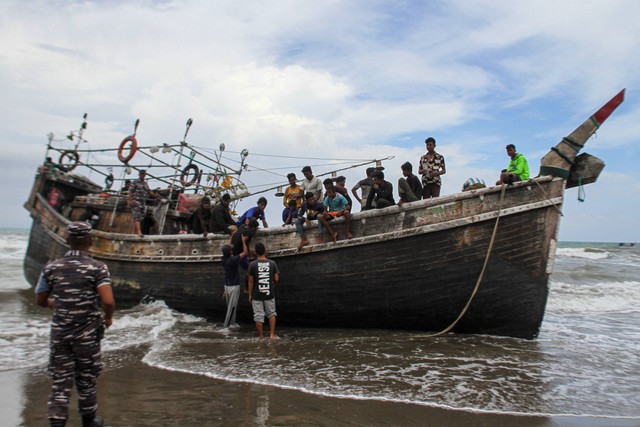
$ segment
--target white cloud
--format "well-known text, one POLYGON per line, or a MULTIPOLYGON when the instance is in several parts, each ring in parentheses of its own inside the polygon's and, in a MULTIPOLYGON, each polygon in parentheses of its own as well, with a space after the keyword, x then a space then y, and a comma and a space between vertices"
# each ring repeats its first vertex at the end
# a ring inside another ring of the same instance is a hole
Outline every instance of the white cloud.
MULTIPOLYGON (((593 146, 616 172, 628 176, 636 171, 628 160, 639 157, 637 139, 640 110, 637 103, 640 27, 636 23, 640 4, 630 0, 579 2, 448 1, 379 3, 322 1, 301 3, 293 0, 273 2, 202 1, 124 2, 1 2, 0 7, 0 118, 0 143, 5 153, 0 177, 9 208, 6 224, 27 224, 22 207, 36 164, 42 160, 45 135, 53 130, 59 138, 79 126, 83 112, 90 113, 87 135, 92 147, 116 147, 140 117, 139 140, 146 145, 182 141, 187 118, 195 120, 187 139, 192 144, 213 149, 225 142, 229 156, 245 147, 252 153, 247 161, 261 169, 289 168, 298 173, 303 163, 319 164, 325 161, 260 157, 259 152, 315 158, 370 158, 396 156, 385 164, 392 182, 400 175, 399 167, 406 159, 416 163, 426 136, 435 135, 448 164, 444 193, 455 192, 470 175, 492 182, 506 163, 504 144, 514 141, 536 171, 540 156, 624 86, 629 88, 626 102, 601 129, 593 146)), ((277 182, 286 169, 246 179, 264 183, 277 182)), ((362 170, 346 170, 349 187, 365 174, 362 170)))

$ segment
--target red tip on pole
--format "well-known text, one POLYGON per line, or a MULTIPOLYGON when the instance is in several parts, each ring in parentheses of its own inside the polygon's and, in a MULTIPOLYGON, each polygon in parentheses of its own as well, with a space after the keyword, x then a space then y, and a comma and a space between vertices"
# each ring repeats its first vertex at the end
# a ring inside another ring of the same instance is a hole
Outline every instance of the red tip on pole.
POLYGON ((623 89, 593 115, 593 116, 597 123, 601 125, 611 114, 624 100, 625 89, 623 89))

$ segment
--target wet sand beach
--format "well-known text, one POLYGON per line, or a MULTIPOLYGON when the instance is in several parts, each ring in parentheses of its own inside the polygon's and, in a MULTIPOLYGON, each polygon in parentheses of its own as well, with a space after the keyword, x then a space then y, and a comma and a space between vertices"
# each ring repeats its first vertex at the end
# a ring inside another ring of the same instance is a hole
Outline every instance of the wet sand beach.
MULTIPOLYGON (((105 426, 338 426, 406 425, 425 426, 603 426, 637 427, 637 420, 603 418, 524 416, 442 409, 403 403, 328 397, 268 386, 218 380, 196 375, 170 371, 149 367, 141 361, 144 351, 139 348, 120 353, 108 353, 105 358, 106 366, 99 382, 99 414, 105 418, 105 426)), ((47 426, 46 403, 50 385, 44 366, 40 369, 33 368, 20 371, 7 371, 0 373, 0 386, 2 393, 0 408, 4 425, 47 426)), ((68 426, 79 425, 74 393, 68 426)))

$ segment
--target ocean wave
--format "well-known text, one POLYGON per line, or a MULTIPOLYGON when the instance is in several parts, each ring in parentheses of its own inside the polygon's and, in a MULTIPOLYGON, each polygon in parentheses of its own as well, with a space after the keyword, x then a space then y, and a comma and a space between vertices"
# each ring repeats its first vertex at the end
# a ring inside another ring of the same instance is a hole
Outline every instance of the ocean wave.
POLYGON ((583 313, 588 312, 629 312, 640 311, 637 303, 640 299, 640 282, 634 281, 624 281, 626 282, 592 283, 582 283, 578 284, 561 282, 551 282, 550 289, 550 294, 547 305, 547 310, 558 313, 567 312, 583 313))
POLYGON ((6 259, 8 260, 23 259, 27 249, 28 243, 25 235, 15 234, 0 234, 0 260, 6 259))
POLYGON ((609 258, 611 256, 609 252, 605 250, 589 248, 558 248, 556 251, 556 256, 564 257, 577 258, 582 258, 594 260, 597 260, 609 258))
POLYGON ((199 375, 226 381, 269 385, 319 395, 364 400, 392 401, 479 412, 549 415, 637 416, 637 397, 626 400, 627 393, 635 386, 626 375, 616 374, 617 370, 635 372, 638 361, 616 358, 613 364, 609 359, 611 354, 625 353, 628 346, 620 345, 610 352, 600 351, 597 342, 587 347, 577 340, 543 343, 504 338, 452 336, 435 339, 422 343, 408 340, 401 332, 388 335, 379 332, 296 329, 282 329, 282 339, 275 341, 257 340, 253 328, 246 328, 224 337, 217 324, 199 325, 197 334, 179 324, 152 346, 142 361, 156 368, 199 375), (581 373, 578 378, 572 358, 564 359, 565 347, 572 357, 580 357, 581 373), (609 400, 607 406, 597 405, 597 396, 607 395, 609 400))

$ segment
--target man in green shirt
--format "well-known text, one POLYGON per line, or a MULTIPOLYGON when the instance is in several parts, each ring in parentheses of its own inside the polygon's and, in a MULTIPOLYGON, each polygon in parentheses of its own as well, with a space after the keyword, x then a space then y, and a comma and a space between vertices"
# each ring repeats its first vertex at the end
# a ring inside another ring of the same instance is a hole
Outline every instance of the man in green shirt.
POLYGON ((503 170, 498 181, 497 180, 496 185, 507 184, 511 184, 514 182, 523 181, 528 179, 530 174, 529 171, 529 167, 526 158, 521 154, 516 152, 516 147, 512 144, 508 144, 506 147, 506 151, 511 160, 508 165, 507 169, 503 170))

